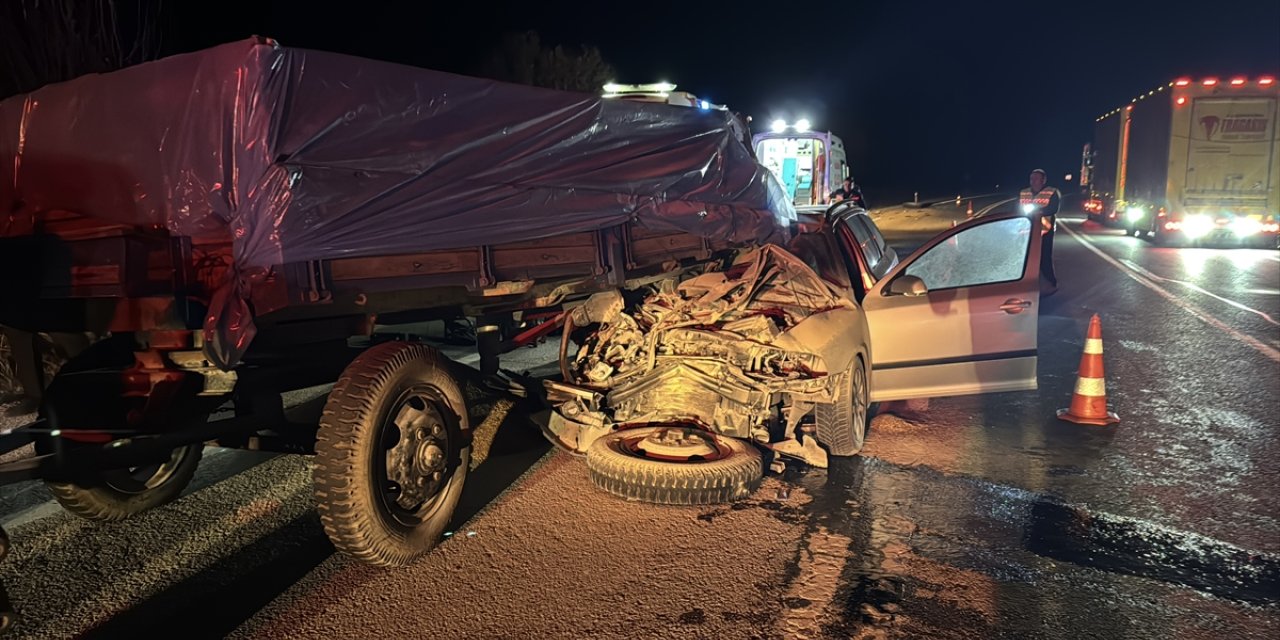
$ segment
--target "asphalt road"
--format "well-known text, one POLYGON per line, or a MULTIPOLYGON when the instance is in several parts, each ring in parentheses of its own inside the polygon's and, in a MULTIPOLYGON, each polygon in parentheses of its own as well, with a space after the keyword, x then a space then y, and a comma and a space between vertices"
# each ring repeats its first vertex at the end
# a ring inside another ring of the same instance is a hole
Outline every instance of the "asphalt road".
MULTIPOLYGON (((469 386, 473 419, 482 422, 473 471, 451 536, 421 563, 398 571, 366 568, 332 552, 314 512, 305 457, 210 451, 194 486, 177 503, 126 522, 107 525, 81 522, 61 512, 37 483, 5 487, 0 494, 0 517, 15 548, 0 570, 24 618, 16 637, 230 637, 245 638, 422 637, 609 637, 1270 638, 1280 636, 1280 428, 1280 253, 1273 251, 1160 248, 1075 220, 1059 235, 1056 253, 1061 290, 1040 309, 1040 390, 1034 392, 933 400, 925 410, 898 408, 875 417, 864 454, 819 471, 792 465, 742 504, 680 509, 623 502, 592 489, 580 459, 551 451, 537 432, 538 414, 469 386), (1111 429, 1059 423, 1053 413, 1069 402, 1088 318, 1096 311, 1102 317, 1109 398, 1123 421, 1111 429)), ((511 353, 504 367, 550 375, 548 347, 511 353)), ((294 419, 313 418, 325 388, 289 397, 294 419)))

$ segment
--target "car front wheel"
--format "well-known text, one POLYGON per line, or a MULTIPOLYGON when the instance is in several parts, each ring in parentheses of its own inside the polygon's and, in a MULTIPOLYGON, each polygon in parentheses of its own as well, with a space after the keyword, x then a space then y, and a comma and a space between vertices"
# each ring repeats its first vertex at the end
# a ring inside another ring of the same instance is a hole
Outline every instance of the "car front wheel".
POLYGON ((865 365, 861 356, 856 356, 849 369, 838 374, 835 380, 835 402, 829 405, 821 404, 814 408, 818 442, 826 446, 832 456, 853 456, 860 452, 864 444, 868 419, 869 389, 865 365))

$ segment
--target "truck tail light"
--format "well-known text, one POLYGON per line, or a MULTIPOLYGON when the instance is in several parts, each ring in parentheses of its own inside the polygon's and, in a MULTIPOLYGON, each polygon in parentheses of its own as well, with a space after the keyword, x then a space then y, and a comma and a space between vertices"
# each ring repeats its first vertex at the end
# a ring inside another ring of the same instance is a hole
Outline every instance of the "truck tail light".
POLYGON ((1186 98, 1184 97, 1179 97, 1175 100, 1177 105, 1182 105, 1186 103, 1186 98))
POLYGON ((1180 222, 1176 221, 1166 221, 1163 228, 1167 231, 1175 231, 1180 230, 1182 226, 1180 222))

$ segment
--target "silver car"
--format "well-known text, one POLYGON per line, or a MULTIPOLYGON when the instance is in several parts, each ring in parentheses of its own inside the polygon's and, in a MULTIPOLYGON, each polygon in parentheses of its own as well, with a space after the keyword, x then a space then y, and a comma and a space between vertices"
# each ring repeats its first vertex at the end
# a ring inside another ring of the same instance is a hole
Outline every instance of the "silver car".
POLYGON ((572 312, 571 321, 582 341, 575 356, 562 358, 565 383, 547 383, 555 408, 546 431, 554 443, 584 454, 597 485, 622 497, 668 503, 705 503, 736 499, 748 494, 762 476, 763 459, 758 446, 824 467, 827 455, 854 456, 863 446, 870 402, 1036 389, 1039 244, 1036 218, 1014 214, 974 219, 938 235, 901 261, 867 214, 859 208, 834 207, 831 211, 801 212, 797 232, 786 247, 768 245, 741 253, 721 267, 678 282, 658 282, 637 290, 600 294, 572 312))

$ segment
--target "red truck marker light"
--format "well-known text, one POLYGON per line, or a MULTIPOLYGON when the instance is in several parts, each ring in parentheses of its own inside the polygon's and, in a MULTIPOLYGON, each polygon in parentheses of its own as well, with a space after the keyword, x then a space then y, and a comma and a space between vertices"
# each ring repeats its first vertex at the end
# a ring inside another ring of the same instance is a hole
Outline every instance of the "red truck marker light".
POLYGON ((1175 81, 1174 85, 1180 87, 1188 86, 1192 82, 1188 79, 1179 79, 1175 81))
POLYGON ((1262 86, 1270 86, 1275 82, 1274 78, 1268 77, 1263 77, 1258 80, 1258 84, 1262 86))
POLYGON ((1245 78, 1234 78, 1229 82, 1233 86, 1241 86, 1245 84, 1246 80, 1245 78))
POLYGON ((1203 86, 1215 86, 1219 81, 1215 78, 1207 78, 1202 81, 1203 86))
POLYGON ((1186 102, 1186 98, 1184 97, 1178 97, 1176 100, 1176 104, 1181 105, 1185 104, 1186 102))

